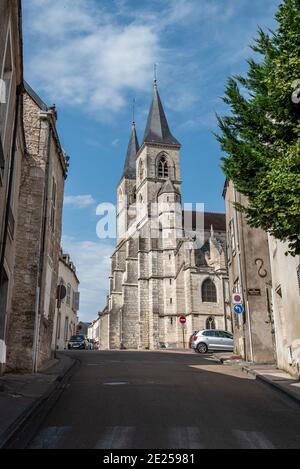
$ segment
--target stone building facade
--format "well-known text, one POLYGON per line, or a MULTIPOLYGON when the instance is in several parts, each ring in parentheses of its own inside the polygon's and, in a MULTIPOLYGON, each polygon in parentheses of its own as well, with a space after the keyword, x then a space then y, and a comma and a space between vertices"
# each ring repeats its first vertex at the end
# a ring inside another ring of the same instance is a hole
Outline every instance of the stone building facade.
POLYGON ((66 297, 59 301, 58 300, 55 315, 52 342, 52 350, 65 350, 72 335, 76 335, 78 320, 77 314, 79 309, 79 280, 76 273, 76 268, 71 260, 69 255, 64 253, 61 251, 59 261, 58 284, 63 285, 66 289, 66 297))
POLYGON ((162 347, 180 348, 187 345, 187 340, 192 331, 203 328, 231 329, 231 317, 226 294, 228 280, 225 253, 225 241, 226 235, 225 214, 201 213, 184 212, 182 208, 180 164, 180 144, 171 133, 156 85, 142 146, 139 146, 135 125, 132 130, 123 173, 117 189, 118 202, 117 207, 117 221, 118 237, 116 249, 112 256, 112 267, 107 312, 102 315, 108 318, 109 347, 113 349, 156 349, 162 347), (184 332, 179 321, 180 315, 186 315, 187 321, 184 332))
POLYGON ((232 182, 227 180, 225 187, 224 194, 226 210, 227 248, 230 296, 234 293, 241 293, 245 310, 244 314, 234 316, 234 329, 235 351, 247 361, 259 363, 273 363, 275 359, 275 347, 274 324, 272 308, 272 276, 268 246, 268 236, 263 230, 250 228, 244 215, 234 209, 234 203, 238 202, 243 205, 247 203, 246 198, 236 191, 232 182))
POLYGON ((100 328, 101 324, 100 319, 100 315, 98 315, 98 318, 93 321, 92 322, 89 327, 88 330, 88 338, 91 339, 95 340, 98 343, 100 343, 100 328))
POLYGON ((276 346, 276 353, 278 366, 298 379, 300 378, 300 255, 296 256, 286 255, 288 248, 288 243, 280 242, 269 235, 269 247, 272 278, 272 296, 276 346))
POLYGON ((16 251, 14 275, 14 291, 11 310, 7 326, 7 369, 25 372, 36 371, 50 358, 56 303, 61 235, 61 228, 64 187, 68 164, 66 156, 61 147, 56 128, 57 117, 55 108, 46 106, 29 86, 25 83, 24 106, 23 113, 27 154, 22 161, 16 232, 16 251))
POLYGON ((22 120, 23 95, 22 95, 23 85, 22 33, 21 14, 21 1, 15 0, 1 0, 0 5, 0 374, 4 371, 5 367, 7 351, 7 328, 8 320, 11 310, 12 295, 14 290, 13 273, 15 261, 16 239, 16 226, 21 167, 25 151, 24 132, 22 120))
POLYGON ((102 350, 109 350, 110 346, 110 341, 109 339, 110 335, 109 331, 110 321, 110 317, 108 309, 108 307, 106 307, 103 311, 99 312, 99 322, 100 320, 99 329, 99 349, 102 350))

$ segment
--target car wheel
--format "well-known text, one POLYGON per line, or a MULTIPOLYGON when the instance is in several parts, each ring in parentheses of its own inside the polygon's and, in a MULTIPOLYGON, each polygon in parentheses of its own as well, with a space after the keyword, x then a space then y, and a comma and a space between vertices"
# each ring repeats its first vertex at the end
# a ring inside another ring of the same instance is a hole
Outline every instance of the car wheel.
POLYGON ((197 347, 197 351, 202 354, 206 354, 208 351, 208 346, 204 343, 199 343, 197 347))

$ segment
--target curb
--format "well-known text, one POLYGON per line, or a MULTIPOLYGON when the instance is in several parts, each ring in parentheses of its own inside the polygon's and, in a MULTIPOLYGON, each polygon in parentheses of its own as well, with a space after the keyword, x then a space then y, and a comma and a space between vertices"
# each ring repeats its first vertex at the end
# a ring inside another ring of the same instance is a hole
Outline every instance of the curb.
POLYGON ((245 366, 241 369, 245 372, 252 375, 256 378, 256 380, 264 383, 273 388, 274 388, 282 394, 289 397, 290 398, 296 403, 300 406, 300 396, 297 396, 294 392, 290 391, 285 387, 278 383, 273 381, 267 377, 245 366))
POLYGON ((71 359, 71 363, 58 375, 47 391, 29 406, 21 414, 1 436, 0 434, 0 449, 25 449, 27 445, 32 439, 39 427, 43 419, 44 419, 65 389, 68 382, 71 378, 76 366, 79 364, 79 360, 75 359, 71 359))

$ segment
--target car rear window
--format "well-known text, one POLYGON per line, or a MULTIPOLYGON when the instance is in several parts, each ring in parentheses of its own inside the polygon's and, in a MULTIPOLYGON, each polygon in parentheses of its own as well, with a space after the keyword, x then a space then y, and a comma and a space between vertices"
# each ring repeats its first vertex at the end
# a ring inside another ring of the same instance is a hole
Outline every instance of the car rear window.
POLYGON ((79 341, 77 342, 84 340, 84 336, 72 336, 70 340, 71 341, 79 341))

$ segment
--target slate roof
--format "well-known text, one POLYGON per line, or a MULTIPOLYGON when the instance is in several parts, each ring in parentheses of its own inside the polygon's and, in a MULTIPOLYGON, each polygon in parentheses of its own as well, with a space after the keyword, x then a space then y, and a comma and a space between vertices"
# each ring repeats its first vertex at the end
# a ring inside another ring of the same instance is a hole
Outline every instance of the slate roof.
POLYGON ((139 149, 139 145, 135 127, 135 125, 133 125, 130 139, 127 152, 124 168, 122 177, 126 177, 127 178, 132 179, 136 177, 136 156, 139 149))
POLYGON ((25 80, 24 82, 24 86, 25 90, 33 100, 40 108, 42 110, 46 112, 49 108, 48 107, 41 99, 37 94, 30 86, 25 80))
MULTIPOLYGON (((226 232, 226 217, 225 213, 221 213, 205 212, 204 215, 204 227, 205 231, 209 231, 211 230, 211 226, 213 226, 215 232, 226 232)), ((197 212, 193 211, 192 214, 192 230, 196 230, 196 216, 197 212)), ((185 214, 189 214, 192 212, 184 211, 183 214, 183 220, 185 215, 185 214)))
POLYGON ((180 144, 177 140, 171 133, 164 110, 158 91, 157 87, 155 84, 153 98, 147 122, 147 124, 144 136, 143 143, 151 143, 173 145, 180 146, 180 144))

